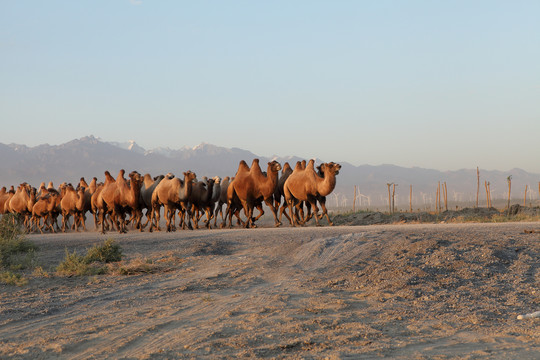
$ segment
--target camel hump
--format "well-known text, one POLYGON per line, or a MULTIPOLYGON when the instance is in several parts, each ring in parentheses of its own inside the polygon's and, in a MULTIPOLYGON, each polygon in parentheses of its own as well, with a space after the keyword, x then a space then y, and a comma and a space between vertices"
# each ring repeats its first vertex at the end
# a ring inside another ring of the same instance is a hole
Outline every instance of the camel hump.
POLYGON ((105 182, 115 182, 115 180, 111 175, 109 171, 105 171, 105 182))
POLYGON ((305 160, 301 161, 297 161, 297 162, 295 166, 294 171, 299 171, 304 169, 305 167, 305 160), (301 164, 304 163, 304 165, 301 164))
POLYGON ((283 165, 282 170, 283 172, 287 172, 292 169, 291 168, 291 167, 289 163, 287 162, 286 161, 283 165))
POLYGON ((239 164, 238 170, 237 173, 241 171, 249 171, 250 169, 250 168, 247 163, 243 160, 241 160, 239 164))

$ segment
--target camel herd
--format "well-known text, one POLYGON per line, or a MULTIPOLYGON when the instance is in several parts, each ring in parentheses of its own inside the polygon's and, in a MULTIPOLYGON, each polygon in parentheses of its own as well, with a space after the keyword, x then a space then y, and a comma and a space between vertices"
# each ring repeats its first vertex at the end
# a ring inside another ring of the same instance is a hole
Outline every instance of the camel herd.
POLYGON ((89 211, 94 216, 94 226, 103 233, 114 228, 121 233, 126 232, 129 224, 141 231, 149 225, 149 231, 160 230, 160 215, 162 206, 168 232, 176 230, 176 215, 182 229, 197 227, 202 218, 206 227, 210 229, 213 218, 215 228, 220 214, 222 221, 220 227, 232 227, 234 214, 238 225, 248 228, 256 226, 255 222, 264 214, 263 202, 272 210, 275 226, 280 226, 283 214, 292 226, 303 226, 313 217, 319 226, 319 220, 326 216, 329 225, 333 225, 328 215, 325 204, 326 198, 335 188, 336 178, 341 166, 332 162, 315 167, 314 160, 297 162, 293 170, 287 162, 283 167, 276 161, 269 162, 266 171, 261 170, 258 159, 254 159, 250 167, 243 159, 234 178, 204 177, 198 181, 195 173, 188 171, 183 173, 183 179, 170 174, 153 177, 149 174, 143 176, 136 171, 132 171, 126 180, 124 169, 120 171, 115 180, 107 170, 104 182, 98 183, 95 176, 89 184, 82 178, 77 186, 63 183, 56 190, 51 182, 46 187, 44 182, 37 189, 24 182, 15 189, 12 185, 9 191, 4 186, 0 191, 0 214, 12 213, 18 215, 28 232, 65 231, 71 228, 78 231, 80 226, 86 231, 86 215, 89 211), (317 203, 321 206, 323 212, 320 216, 317 203), (57 221, 61 214, 61 226, 57 221), (245 220, 240 216, 243 209, 245 220), (254 216, 255 208, 260 212, 254 216), (146 220, 143 224, 143 210, 146 220), (74 222, 70 226, 71 216, 74 222))

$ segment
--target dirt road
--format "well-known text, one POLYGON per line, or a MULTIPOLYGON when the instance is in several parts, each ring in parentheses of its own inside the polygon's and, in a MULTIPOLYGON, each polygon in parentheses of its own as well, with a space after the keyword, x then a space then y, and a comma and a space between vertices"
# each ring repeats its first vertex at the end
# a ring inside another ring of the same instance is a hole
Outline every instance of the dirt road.
POLYGON ((94 232, 27 236, 40 247, 38 262, 48 271, 62 262, 66 249, 81 253, 94 244, 112 236, 122 247, 125 264, 139 264, 145 271, 130 275, 102 275, 87 277, 35 276, 23 287, 0 285, 0 358, 63 358, 76 359, 99 358, 157 359, 190 358, 379 358, 514 358, 527 359, 540 358, 540 319, 517 320, 518 315, 540 310, 540 233, 524 233, 525 228, 540 230, 539 223, 508 223, 504 224, 456 224, 357 226, 180 231, 175 233, 137 233, 100 235, 94 232))

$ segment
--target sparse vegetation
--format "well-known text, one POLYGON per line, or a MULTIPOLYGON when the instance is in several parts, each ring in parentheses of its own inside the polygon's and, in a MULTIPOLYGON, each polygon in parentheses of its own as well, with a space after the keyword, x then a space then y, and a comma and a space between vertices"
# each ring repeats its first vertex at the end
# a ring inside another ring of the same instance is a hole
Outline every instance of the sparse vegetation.
POLYGON ((28 283, 28 279, 27 279, 20 274, 19 273, 15 273, 11 271, 3 271, 1 272, 0 273, 0 283, 5 283, 3 284, 9 285, 22 286, 27 284, 28 283))
POLYGON ((85 260, 87 263, 98 262, 106 263, 115 262, 121 261, 122 257, 121 247, 115 243, 113 239, 108 239, 104 241, 103 245, 96 245, 88 250, 85 260))
POLYGON ((104 264, 114 262, 119 262, 122 257, 121 247, 111 239, 107 239, 102 245, 96 245, 88 250, 86 256, 78 255, 75 250, 72 254, 66 249, 64 261, 59 264, 57 268, 57 273, 61 275, 72 276, 97 275, 108 273, 108 267, 104 264))
POLYGON ((0 220, 0 283, 21 286, 26 284, 29 281, 19 273, 14 272, 29 268, 32 266, 37 248, 33 243, 25 239, 21 223, 17 217, 11 214, 4 214, 0 220))

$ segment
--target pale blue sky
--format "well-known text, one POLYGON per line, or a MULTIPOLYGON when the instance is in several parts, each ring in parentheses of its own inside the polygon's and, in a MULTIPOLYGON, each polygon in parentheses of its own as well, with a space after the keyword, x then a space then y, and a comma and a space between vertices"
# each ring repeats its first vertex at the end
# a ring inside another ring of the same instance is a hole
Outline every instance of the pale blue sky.
POLYGON ((145 148, 194 146, 202 142, 250 150, 260 155, 292 155, 327 160, 376 165, 383 163, 441 169, 476 168, 507 170, 516 167, 540 173, 540 1, 181 1, 117 0, 95 1, 0 1, 0 143, 57 144, 91 134, 113 142, 133 139, 145 148))

